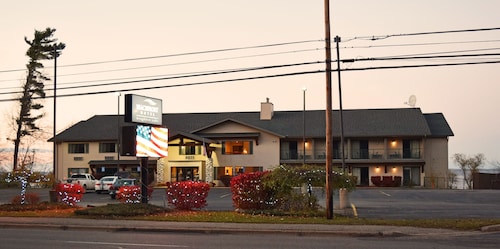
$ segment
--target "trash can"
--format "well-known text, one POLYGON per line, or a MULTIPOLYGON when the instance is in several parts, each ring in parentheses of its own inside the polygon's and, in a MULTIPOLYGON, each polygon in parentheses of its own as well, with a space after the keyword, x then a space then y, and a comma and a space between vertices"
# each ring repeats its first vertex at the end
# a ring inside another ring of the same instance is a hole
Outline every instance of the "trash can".
POLYGON ((339 208, 341 209, 345 209, 349 207, 350 203, 349 204, 349 199, 348 195, 349 191, 345 188, 340 188, 339 191, 339 208))
POLYGON ((52 189, 53 190, 49 190, 49 195, 50 201, 51 203, 55 203, 59 202, 59 200, 58 196, 57 191, 52 189))

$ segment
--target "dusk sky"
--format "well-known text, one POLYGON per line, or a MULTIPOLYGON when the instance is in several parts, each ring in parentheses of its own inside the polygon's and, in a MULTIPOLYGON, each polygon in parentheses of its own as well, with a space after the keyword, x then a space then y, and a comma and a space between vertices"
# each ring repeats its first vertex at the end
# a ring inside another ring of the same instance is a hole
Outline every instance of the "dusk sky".
MULTIPOLYGON (((26 51, 28 47, 23 38, 33 39, 34 30, 56 28, 55 37, 67 46, 58 59, 57 78, 57 130, 61 131, 73 124, 99 114, 116 114, 118 110, 118 97, 113 91, 121 92, 119 112, 123 115, 123 94, 133 93, 162 99, 164 113, 193 112, 235 112, 258 111, 262 102, 269 98, 276 110, 302 110, 302 88, 306 88, 306 109, 321 110, 326 108, 324 61, 324 0, 262 0, 176 1, 160 0, 142 1, 110 0, 64 1, 60 0, 38 1, 19 0, 1 4, 0 15, 2 26, 2 44, 0 48, 0 105, 2 112, 1 147, 11 145, 4 139, 8 136, 7 117, 17 103, 12 101, 25 77, 26 51), (128 90, 157 87, 151 90, 128 90)), ((459 152, 470 156, 482 152, 487 158, 486 167, 493 167, 491 163, 500 161, 500 120, 498 111, 500 91, 500 63, 434 67, 374 69, 380 67, 458 63, 500 62, 500 55, 484 55, 500 53, 500 1, 432 0, 410 1, 390 0, 368 1, 339 1, 331 0, 331 35, 341 37, 340 59, 354 59, 353 63, 341 63, 341 69, 351 69, 341 73, 343 105, 345 109, 410 108, 405 103, 412 94, 416 96, 416 106, 426 113, 443 113, 455 134, 449 141, 449 156, 459 152), (456 57, 438 57, 451 54, 456 57)), ((52 97, 44 101, 46 114, 44 125, 52 132, 53 108, 52 97)), ((339 109, 337 75, 333 72, 333 109, 339 109)), ((53 60, 44 63, 48 77, 53 77, 53 60)), ((47 81, 46 86, 47 96, 53 96, 53 81, 47 81)), ((332 58, 336 60, 335 43, 332 43, 332 58)), ((450 158, 450 167, 455 167, 450 158)))

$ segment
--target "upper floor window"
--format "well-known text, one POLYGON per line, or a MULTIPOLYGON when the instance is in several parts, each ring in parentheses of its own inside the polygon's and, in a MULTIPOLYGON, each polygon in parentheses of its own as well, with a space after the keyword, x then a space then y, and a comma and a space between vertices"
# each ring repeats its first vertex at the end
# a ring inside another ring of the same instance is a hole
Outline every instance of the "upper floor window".
POLYGON ((420 141, 418 140, 403 140, 403 158, 420 158, 420 153, 421 155, 420 148, 420 141))
POLYGON ((224 141, 222 144, 222 154, 253 154, 253 145, 252 141, 224 141))
POLYGON ((99 143, 99 153, 116 153, 116 144, 114 143, 99 143))
POLYGON ((73 143, 68 145, 68 153, 71 154, 85 154, 89 153, 89 144, 87 143, 73 143))
POLYGON ((368 159, 369 157, 369 145, 368 140, 352 140, 351 143, 351 157, 354 159, 368 159))
POLYGON ((200 155, 201 153, 201 146, 197 146, 193 143, 187 143, 179 147, 179 151, 180 149, 179 154, 182 155, 200 155))

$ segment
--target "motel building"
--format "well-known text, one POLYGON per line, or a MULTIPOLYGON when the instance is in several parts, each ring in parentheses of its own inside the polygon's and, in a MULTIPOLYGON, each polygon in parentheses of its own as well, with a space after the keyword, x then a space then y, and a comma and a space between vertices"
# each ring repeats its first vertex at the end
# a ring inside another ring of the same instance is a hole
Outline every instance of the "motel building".
MULTIPOLYGON (((147 163, 149 184, 159 185, 169 182, 193 180, 210 182, 217 186, 227 186, 231 177, 241 173, 270 170, 280 165, 326 165, 325 110, 289 111, 274 111, 273 104, 268 101, 261 103, 261 110, 252 112, 174 113, 162 114, 161 127, 168 129, 168 155, 161 157, 149 157, 147 163)), ((442 113, 424 113, 418 108, 396 108, 392 109, 356 109, 343 111, 345 165, 350 175, 356 176, 358 186, 390 186, 394 187, 411 186, 431 188, 447 188, 448 138, 454 134, 442 113)), ((75 173, 92 173, 96 178, 117 174, 139 177, 141 160, 135 155, 136 123, 125 122, 124 115, 97 115, 69 127, 49 140, 56 143, 56 179, 63 179, 75 173)), ((341 167, 340 111, 333 111, 333 167, 341 167)))

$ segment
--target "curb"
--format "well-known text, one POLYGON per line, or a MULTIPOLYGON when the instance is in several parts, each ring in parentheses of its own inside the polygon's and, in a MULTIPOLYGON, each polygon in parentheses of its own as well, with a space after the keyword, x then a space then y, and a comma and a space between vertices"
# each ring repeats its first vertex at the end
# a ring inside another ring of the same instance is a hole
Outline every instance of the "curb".
POLYGON ((496 224, 498 225, 494 225, 486 226, 481 228, 481 232, 495 232, 500 231, 500 224, 496 224))
POLYGON ((394 237, 417 236, 434 236, 468 234, 479 234, 483 232, 496 232, 500 231, 500 224, 487 226, 475 231, 459 231, 447 229, 439 229, 397 226, 357 225, 335 225, 313 224, 271 224, 249 223, 183 222, 171 222, 128 220, 103 220, 68 218, 50 218, 28 217, 0 217, 0 225, 4 228, 33 228, 61 230, 77 230, 121 232, 129 231, 144 232, 169 233, 214 234, 287 234, 299 236, 327 236, 372 237, 394 237))
POLYGON ((371 232, 367 231, 331 231, 324 231, 300 229, 288 229, 284 230, 268 229, 248 229, 236 228, 230 229, 226 228, 208 227, 203 228, 187 227, 160 228, 142 227, 107 226, 95 226, 67 224, 66 225, 56 224, 38 224, 40 223, 30 224, 25 223, 21 224, 7 223, 0 222, 0 226, 4 228, 37 228, 58 230, 93 231, 97 230, 113 232, 146 232, 169 233, 181 233, 204 234, 246 234, 250 233, 255 234, 293 234, 297 236, 338 236, 361 237, 395 237, 412 236, 401 232, 393 232, 375 231, 371 232))

